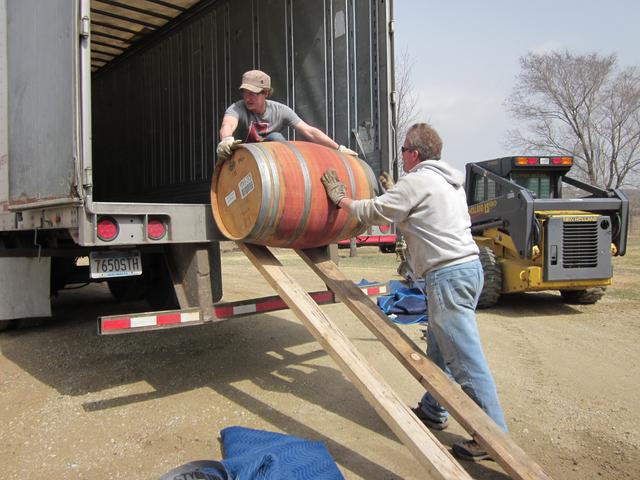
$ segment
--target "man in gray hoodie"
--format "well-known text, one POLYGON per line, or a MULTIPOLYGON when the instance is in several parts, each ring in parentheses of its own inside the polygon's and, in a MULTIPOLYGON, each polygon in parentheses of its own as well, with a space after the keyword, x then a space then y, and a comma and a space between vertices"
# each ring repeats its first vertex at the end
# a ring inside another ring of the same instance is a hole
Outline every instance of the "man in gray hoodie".
MULTIPOLYGON (((436 131, 427 123, 413 125, 408 131, 402 148, 403 168, 407 175, 403 176, 383 195, 369 200, 354 200, 346 197, 346 188, 332 169, 324 173, 321 179, 329 197, 340 208, 345 208, 362 222, 371 225, 380 225, 392 222, 403 232, 407 246, 407 261, 416 278, 424 278, 428 305, 427 355, 444 371, 506 432, 507 427, 499 401, 494 381, 483 352, 476 322, 475 310, 483 285, 483 272, 478 255, 478 248, 472 237, 470 229, 471 224, 463 186, 464 175, 441 160, 442 141, 436 131)), ((427 391, 413 411, 430 428, 441 430, 448 426, 448 413, 427 391)), ((454 444, 452 452, 462 459, 477 461, 490 457, 473 439, 454 444)))

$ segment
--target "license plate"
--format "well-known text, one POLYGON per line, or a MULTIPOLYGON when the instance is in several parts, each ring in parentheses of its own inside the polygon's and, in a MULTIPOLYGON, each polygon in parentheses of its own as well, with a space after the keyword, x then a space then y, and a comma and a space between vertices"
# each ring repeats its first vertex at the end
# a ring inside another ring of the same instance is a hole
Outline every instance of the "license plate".
POLYGON ((91 278, 109 278, 126 276, 141 275, 142 271, 141 255, 139 250, 128 250, 126 251, 108 251, 90 252, 90 274, 91 278))

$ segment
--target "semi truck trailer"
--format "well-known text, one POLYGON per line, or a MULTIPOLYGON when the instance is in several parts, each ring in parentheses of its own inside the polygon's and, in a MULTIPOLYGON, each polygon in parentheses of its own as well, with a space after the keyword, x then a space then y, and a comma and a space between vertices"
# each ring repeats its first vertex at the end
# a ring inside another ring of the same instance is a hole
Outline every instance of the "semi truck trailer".
POLYGON ((393 35, 392 0, 305 1, 301 0, 139 0, 124 2, 105 0, 0 0, 0 328, 51 315, 50 297, 71 284, 105 281, 116 299, 146 298, 151 310, 205 321, 217 321, 216 308, 223 291, 219 242, 224 240, 211 215, 210 186, 221 119, 227 106, 240 98, 238 88, 242 72, 258 68, 271 74, 275 100, 288 104, 307 122, 320 128, 339 143, 359 152, 377 174, 389 169, 394 148, 393 35))

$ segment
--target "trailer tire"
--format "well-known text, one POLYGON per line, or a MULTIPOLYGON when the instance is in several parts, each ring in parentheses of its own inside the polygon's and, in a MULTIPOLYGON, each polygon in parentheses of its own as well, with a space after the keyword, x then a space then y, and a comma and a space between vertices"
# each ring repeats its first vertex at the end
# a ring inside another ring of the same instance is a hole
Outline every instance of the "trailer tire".
POLYGON ((606 289, 605 287, 595 287, 579 290, 559 290, 565 302, 572 304, 594 304, 604 296, 606 289))
POLYGON ((110 292, 116 301, 130 301, 141 300, 145 298, 144 286, 144 282, 141 275, 128 277, 116 278, 107 280, 107 284, 110 292))
POLYGON ((498 301, 501 295, 502 287, 502 274, 501 267, 495 254, 489 247, 483 246, 479 246, 479 256, 484 272, 484 286, 479 298, 477 308, 488 308, 494 306, 498 301))
POLYGON ((15 327, 19 329, 25 329, 32 328, 44 325, 50 317, 29 317, 27 318, 21 318, 15 320, 15 327))
POLYGON ((0 320, 0 332, 1 332, 7 329, 12 325, 13 321, 14 320, 0 320))

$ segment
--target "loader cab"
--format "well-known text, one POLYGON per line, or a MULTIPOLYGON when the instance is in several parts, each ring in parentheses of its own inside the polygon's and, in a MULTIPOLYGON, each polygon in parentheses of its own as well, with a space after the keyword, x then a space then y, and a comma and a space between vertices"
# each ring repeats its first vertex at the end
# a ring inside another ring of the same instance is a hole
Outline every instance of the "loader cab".
MULTIPOLYGON (((562 198, 562 178, 570 169, 573 163, 573 157, 512 156, 480 162, 474 164, 522 187, 527 189, 536 199, 547 199, 562 198)), ((493 199, 504 194, 500 185, 490 178, 468 168, 467 170, 468 202, 471 205, 493 199)))

